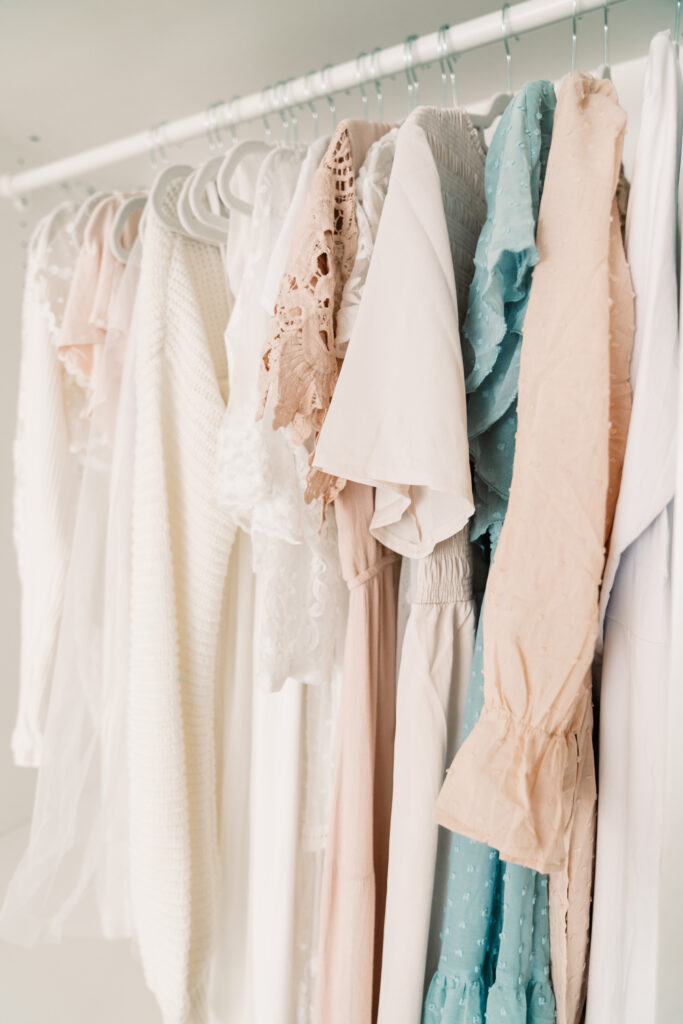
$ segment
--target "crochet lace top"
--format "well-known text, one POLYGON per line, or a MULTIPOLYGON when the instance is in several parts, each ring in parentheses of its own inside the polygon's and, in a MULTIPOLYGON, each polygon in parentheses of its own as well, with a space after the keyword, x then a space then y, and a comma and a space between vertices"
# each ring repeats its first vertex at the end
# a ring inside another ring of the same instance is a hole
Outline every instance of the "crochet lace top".
MULTIPOLYGON (((355 181, 369 146, 389 130, 389 125, 346 120, 338 126, 313 180, 306 205, 294 236, 286 270, 282 279, 262 358, 260 373, 261 402, 258 417, 262 416, 267 402, 271 404, 274 429, 291 427, 293 440, 300 444, 316 439, 331 401, 341 362, 335 342, 337 313, 340 307, 343 288, 353 269, 358 244, 358 229, 355 212, 355 181)), ((344 486, 344 481, 310 467, 305 495, 306 502, 321 498, 325 508, 344 486)))

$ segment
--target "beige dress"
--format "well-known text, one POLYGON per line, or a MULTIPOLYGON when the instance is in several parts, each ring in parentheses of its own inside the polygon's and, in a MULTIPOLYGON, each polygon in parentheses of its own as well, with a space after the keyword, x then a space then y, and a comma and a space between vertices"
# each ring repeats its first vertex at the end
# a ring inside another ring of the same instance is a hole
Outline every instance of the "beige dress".
POLYGON ((464 110, 421 107, 412 112, 398 130, 390 182, 350 343, 316 448, 314 464, 330 474, 376 486, 371 534, 390 549, 411 558, 410 612, 402 644, 398 681, 390 844, 378 1024, 414 1024, 421 1016, 426 966, 430 976, 438 966, 438 934, 448 872, 447 836, 431 820, 445 766, 455 753, 471 665, 475 627, 467 521, 473 509, 460 322, 466 309, 477 241, 485 218, 484 153, 478 134, 464 110))
MULTIPOLYGON (((322 498, 323 508, 335 499, 342 571, 351 591, 337 745, 333 803, 322 885, 319 953, 314 1018, 321 1024, 370 1024, 378 996, 391 803, 395 701, 396 615, 400 558, 371 537, 369 529, 374 509, 374 488, 350 483, 310 468, 306 499, 322 498)), ((292 244, 261 366, 262 409, 270 402, 274 427, 289 427, 299 444, 316 438, 328 410, 342 361, 335 343, 336 322, 344 287, 353 270, 358 244, 358 227, 355 214, 355 181, 369 147, 389 130, 389 126, 349 121, 339 124, 315 177, 292 244)))
POLYGON ((538 228, 539 263, 535 270, 524 330, 519 385, 519 422, 509 507, 488 581, 484 627, 485 706, 479 721, 455 758, 437 803, 437 821, 499 850, 502 858, 550 874, 551 965, 559 1021, 573 1023, 580 1017, 588 932, 596 799, 592 739, 591 668, 598 627, 598 594, 618 490, 631 402, 628 371, 633 338, 633 296, 623 244, 616 196, 625 124, 612 83, 575 73, 567 77, 559 95, 538 228))

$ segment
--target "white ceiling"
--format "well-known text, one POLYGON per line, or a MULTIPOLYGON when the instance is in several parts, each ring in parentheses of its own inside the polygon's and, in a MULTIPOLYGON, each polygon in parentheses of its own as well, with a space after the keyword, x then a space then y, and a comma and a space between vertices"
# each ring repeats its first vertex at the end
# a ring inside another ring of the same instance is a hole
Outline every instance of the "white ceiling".
MULTIPOLYGON (((31 166, 204 108, 211 102, 254 91, 266 85, 405 39, 409 34, 431 32, 447 21, 453 23, 501 9, 497 0, 304 0, 244 2, 205 0, 0 0, 0 172, 31 166)), ((610 11, 610 42, 613 63, 644 54, 653 32, 673 25, 673 0, 627 0, 610 11)), ((570 28, 568 22, 513 41, 513 73, 516 85, 533 76, 559 77, 570 61, 570 28)), ((469 103, 505 85, 503 46, 497 45, 464 56, 458 63, 458 85, 461 99, 469 103)), ((602 14, 585 15, 579 26, 579 65, 589 69, 601 60, 602 14)), ((149 164, 139 163, 101 174, 99 180, 124 187, 150 175, 149 164)), ((422 72, 423 96, 438 88, 438 71, 422 72)), ((395 102, 403 102, 404 84, 393 83, 395 102)), ((343 98, 341 107, 357 104, 357 97, 343 98)))

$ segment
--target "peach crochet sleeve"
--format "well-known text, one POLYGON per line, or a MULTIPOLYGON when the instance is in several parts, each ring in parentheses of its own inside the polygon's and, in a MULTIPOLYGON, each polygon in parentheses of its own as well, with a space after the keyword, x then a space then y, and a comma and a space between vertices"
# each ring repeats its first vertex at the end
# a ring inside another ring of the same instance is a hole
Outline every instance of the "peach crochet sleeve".
MULTIPOLYGON (((263 353, 260 374, 261 403, 258 416, 262 417, 267 403, 272 411, 273 429, 291 426, 293 440, 300 445, 318 434, 331 401, 341 362, 335 346, 336 319, 344 286, 353 268, 357 247, 358 231, 355 213, 355 180, 369 146, 389 130, 389 125, 347 120, 339 124, 313 180, 305 208, 295 234, 280 288, 263 353)), ((325 507, 344 486, 344 482, 310 466, 305 497, 306 502, 321 498, 325 507)))
POLYGON ((436 817, 440 824, 497 848, 504 859, 548 873, 566 867, 565 834, 570 825, 577 780, 579 731, 590 699, 590 670, 598 628, 598 598, 616 484, 614 460, 619 443, 612 437, 614 350, 632 327, 632 292, 615 199, 626 120, 611 82, 573 73, 566 79, 559 96, 538 227, 539 263, 535 270, 524 328, 519 382, 518 431, 509 506, 488 581, 483 613, 485 702, 481 717, 455 758, 438 799, 436 817))

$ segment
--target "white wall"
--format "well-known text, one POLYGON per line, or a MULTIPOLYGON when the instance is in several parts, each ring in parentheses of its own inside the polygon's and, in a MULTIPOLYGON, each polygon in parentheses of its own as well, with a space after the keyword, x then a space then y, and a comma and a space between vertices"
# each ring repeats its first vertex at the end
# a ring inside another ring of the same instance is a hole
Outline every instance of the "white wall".
MULTIPOLYGON (((0 94, 5 98, 0 117, 0 172, 46 160, 204 107, 216 99, 249 92, 266 84, 405 38, 409 33, 430 31, 501 7, 487 0, 400 0, 391 4, 378 0, 268 2, 248 5, 200 0, 130 0, 50 3, 33 0, 5 0, 0 7, 0 94)), ((0 638, 4 678, 0 690, 0 836, 0 898, 26 835, 15 829, 30 818, 35 772, 11 766, 9 739, 16 709, 18 668, 18 591, 11 535, 12 450, 19 348, 19 317, 24 249, 31 224, 63 194, 56 189, 31 198, 27 212, 0 201, 0 452, 0 638)), ((119 1024, 157 1024, 158 1014, 142 983, 139 969, 123 944, 81 943, 31 952, 0 945, 0 1021, 7 1024, 119 1024)), ((610 34, 613 60, 623 62, 644 54, 652 33, 673 23, 673 4, 667 0, 630 0, 612 11, 610 34)), ((514 85, 534 77, 560 78, 569 67, 570 30, 567 23, 512 42, 514 85)), ((501 44, 464 56, 456 67, 460 101, 470 105, 505 86, 505 65, 501 44)), ((637 129, 643 61, 615 68, 614 79, 630 118, 625 162, 630 168, 637 129)), ((147 159, 92 175, 91 183, 123 188, 147 183, 153 173, 147 159)), ((601 13, 586 17, 579 26, 579 65, 595 68, 601 59, 601 13)), ((404 79, 385 85, 385 118, 401 118, 406 108, 404 79)), ((438 70, 420 72, 423 102, 439 102, 440 82, 438 70)), ((182 161, 202 159, 207 145, 201 141, 183 148, 182 161)), ((360 113, 358 94, 339 98, 339 113, 360 113)))

